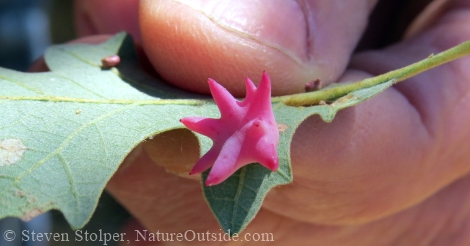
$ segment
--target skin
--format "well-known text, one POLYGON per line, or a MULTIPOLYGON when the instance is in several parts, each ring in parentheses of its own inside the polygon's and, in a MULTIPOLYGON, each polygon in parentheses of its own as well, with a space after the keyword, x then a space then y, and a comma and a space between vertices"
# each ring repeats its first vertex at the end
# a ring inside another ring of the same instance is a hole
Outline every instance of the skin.
MULTIPOLYGON (((276 188, 269 193, 258 215, 244 232, 249 233, 273 232, 277 245, 470 245, 470 237, 470 123, 470 56, 434 69, 391 88, 371 100, 340 112, 332 123, 324 123, 317 117, 308 118, 298 129, 291 146, 294 180, 292 184, 276 188)), ((325 83, 362 79, 401 67, 470 39, 470 0, 434 1, 409 27, 401 40, 383 49, 353 52, 367 24, 367 18, 377 1, 363 0, 339 1, 322 0, 302 1, 302 8, 293 0, 271 5, 254 1, 229 1, 217 7, 226 11, 219 15, 204 8, 177 1, 163 0, 141 0, 138 14, 131 12, 125 22, 110 18, 130 9, 137 9, 139 1, 123 1, 122 5, 111 0, 77 1, 77 26, 83 36, 111 33, 123 29, 131 32, 143 46, 150 62, 159 74, 169 82, 189 90, 208 93, 207 77, 213 78, 237 95, 244 95, 244 76, 258 82, 263 70, 267 70, 273 82, 273 93, 277 95, 301 92, 307 82, 320 78, 325 83)), ((137 147, 128 157, 106 187, 136 218, 124 230, 134 239, 134 229, 146 228, 155 232, 182 232, 189 230, 219 233, 219 227, 203 199, 199 182, 182 175, 196 162, 198 155, 195 138, 186 129, 166 133, 137 147)), ((147 243, 133 242, 128 245, 179 245, 175 242, 147 243)), ((233 243, 228 245, 250 245, 249 241, 233 243)), ((225 245, 222 241, 212 245, 225 245)))

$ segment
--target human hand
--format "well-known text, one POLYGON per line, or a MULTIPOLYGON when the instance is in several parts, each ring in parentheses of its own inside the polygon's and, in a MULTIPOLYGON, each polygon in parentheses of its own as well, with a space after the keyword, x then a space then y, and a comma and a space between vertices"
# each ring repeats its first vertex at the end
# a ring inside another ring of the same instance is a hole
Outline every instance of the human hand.
MULTIPOLYGON (((294 180, 292 184, 273 189, 268 195, 260 212, 244 233, 273 233, 276 245, 464 245, 470 243, 470 141, 470 61, 468 57, 437 68, 399 84, 366 102, 340 112, 332 123, 324 123, 317 117, 308 118, 297 131, 291 146, 294 180)), ((140 14, 135 13, 139 1, 102 1, 77 1, 77 22, 82 35, 102 34, 127 29, 145 48, 146 54, 160 75, 172 83, 189 90, 207 92, 206 78, 211 76, 237 95, 243 95, 243 80, 246 75, 258 82, 262 70, 268 71, 273 81, 273 93, 277 95, 303 91, 306 82, 319 78, 324 82, 358 80, 404 66, 469 39, 470 1, 433 1, 438 9, 427 8, 408 30, 403 40, 383 50, 352 53, 367 23, 367 17, 377 1, 305 1, 299 6, 297 1, 273 1, 269 4, 256 1, 233 1, 218 3, 220 8, 198 8, 194 2, 200 1, 140 0, 140 14), (138 17, 142 30, 138 31, 138 17)), ((107 188, 135 217, 148 231, 183 232, 187 230, 220 232, 219 227, 202 197, 199 182, 164 171, 178 172, 179 167, 194 164, 197 159, 196 141, 186 130, 168 132, 137 148, 115 174, 107 188)), ((127 229, 130 235, 139 225, 133 222, 127 229)))

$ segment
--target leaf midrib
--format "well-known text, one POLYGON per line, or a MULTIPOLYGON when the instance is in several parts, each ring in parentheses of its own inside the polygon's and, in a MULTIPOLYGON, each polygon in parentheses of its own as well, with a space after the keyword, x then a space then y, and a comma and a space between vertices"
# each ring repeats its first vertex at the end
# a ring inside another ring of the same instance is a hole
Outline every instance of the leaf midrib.
POLYGON ((96 99, 78 98, 68 97, 46 96, 0 96, 0 100, 21 101, 38 101, 61 102, 81 103, 102 104, 109 104, 140 105, 202 105, 210 102, 213 100, 185 99, 166 99, 144 100, 139 100, 117 99, 96 99))

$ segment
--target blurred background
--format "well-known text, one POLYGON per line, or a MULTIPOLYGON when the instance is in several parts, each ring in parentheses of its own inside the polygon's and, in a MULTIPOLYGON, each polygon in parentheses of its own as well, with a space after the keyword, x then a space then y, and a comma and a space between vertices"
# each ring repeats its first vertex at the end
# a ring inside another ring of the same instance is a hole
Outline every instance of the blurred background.
POLYGON ((42 55, 47 47, 52 44, 58 43, 62 43, 75 38, 75 33, 73 21, 73 0, 0 0, 0 66, 22 71, 26 70, 33 61, 42 55))
MULTIPOLYGON (((73 21, 73 0, 0 0, 0 67, 22 71, 26 71, 33 61, 43 55, 47 47, 53 44, 68 42, 76 37, 73 21)), ((50 211, 33 219, 28 222, 24 222, 17 218, 6 218, 0 221, 0 246, 62 246, 103 245, 103 242, 74 242, 74 233, 59 211, 50 211), (20 236, 23 230, 39 232, 51 232, 68 233, 70 242, 27 241, 22 242, 20 236), (17 236, 15 240, 10 242, 4 240, 3 233, 7 230, 13 230, 17 236)), ((83 230, 97 234, 101 228, 103 233, 117 233, 130 216, 109 194, 103 193, 93 217, 83 230)), ((117 242, 110 242, 106 245, 117 245, 117 242)))

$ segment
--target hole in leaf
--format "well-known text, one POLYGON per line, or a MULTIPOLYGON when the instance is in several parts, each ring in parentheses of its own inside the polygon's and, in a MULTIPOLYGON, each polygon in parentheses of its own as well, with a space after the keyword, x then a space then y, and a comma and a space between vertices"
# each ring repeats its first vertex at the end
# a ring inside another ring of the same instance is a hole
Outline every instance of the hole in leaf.
POLYGON ((153 161, 157 164, 164 167, 169 172, 188 177, 190 171, 199 158, 199 144, 195 135, 190 131, 186 129, 174 129, 157 135, 143 143, 143 147, 153 161))

